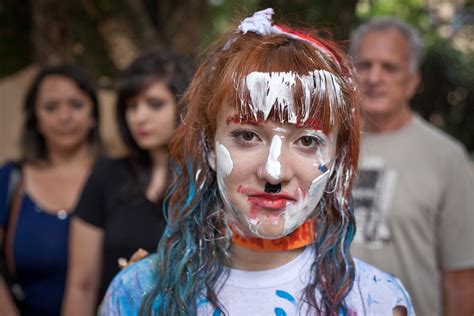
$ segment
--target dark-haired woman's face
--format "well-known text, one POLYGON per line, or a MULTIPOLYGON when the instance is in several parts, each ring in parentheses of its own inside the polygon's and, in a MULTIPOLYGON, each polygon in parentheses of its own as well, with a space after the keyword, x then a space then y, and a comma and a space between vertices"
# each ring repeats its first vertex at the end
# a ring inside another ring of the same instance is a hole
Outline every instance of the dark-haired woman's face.
POLYGON ((44 137, 48 150, 72 150, 86 144, 88 135, 90 131, 96 124, 93 114, 93 103, 91 99, 88 95, 78 88, 74 81, 65 76, 57 75, 49 75, 43 79, 39 87, 35 108, 38 126, 38 130, 44 137))
POLYGON ((140 94, 128 102, 126 113, 126 119, 128 127, 134 139, 140 148, 151 151, 167 146, 172 135, 176 127, 176 109, 174 96, 164 83, 157 82, 152 84, 140 94))

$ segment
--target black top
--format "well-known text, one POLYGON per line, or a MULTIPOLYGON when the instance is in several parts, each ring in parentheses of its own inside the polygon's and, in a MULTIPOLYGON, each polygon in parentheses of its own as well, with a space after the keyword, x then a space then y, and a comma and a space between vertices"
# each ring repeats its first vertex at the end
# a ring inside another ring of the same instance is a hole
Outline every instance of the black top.
POLYGON ((117 261, 120 257, 128 259, 138 248, 142 248, 150 252, 154 252, 165 226, 165 222, 162 209, 162 201, 154 203, 148 200, 144 194, 134 199, 130 199, 125 192, 127 181, 130 181, 130 174, 127 169, 127 159, 119 159, 99 158, 84 188, 74 214, 83 220, 102 229, 104 233, 102 276, 99 293, 99 303, 102 298, 109 284, 119 269, 117 261))

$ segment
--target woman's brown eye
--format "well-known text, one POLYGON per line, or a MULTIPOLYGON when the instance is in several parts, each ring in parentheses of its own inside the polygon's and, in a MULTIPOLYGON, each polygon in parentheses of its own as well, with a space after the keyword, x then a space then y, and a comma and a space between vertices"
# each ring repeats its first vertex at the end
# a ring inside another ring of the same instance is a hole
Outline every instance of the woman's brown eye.
POLYGON ((152 109, 157 110, 163 107, 166 103, 166 101, 162 99, 152 98, 151 98, 147 100, 148 104, 152 109))
POLYGON ((253 140, 254 136, 254 134, 250 132, 243 132, 242 135, 242 139, 246 141, 250 141, 253 140))
POLYGON ((236 131, 231 132, 231 136, 237 141, 246 145, 251 144, 259 140, 260 140, 256 133, 252 132, 253 131, 238 130, 236 131))
POLYGON ((311 137, 305 136, 307 137, 302 137, 301 140, 301 144, 306 147, 310 147, 309 146, 313 145, 314 139, 311 137))
POLYGON ((54 101, 50 101, 48 102, 47 102, 42 106, 45 111, 50 113, 56 111, 59 105, 59 103, 54 101))
POLYGON ((69 100, 69 103, 72 108, 77 109, 81 109, 84 105, 85 103, 81 100, 76 99, 73 99, 69 100))

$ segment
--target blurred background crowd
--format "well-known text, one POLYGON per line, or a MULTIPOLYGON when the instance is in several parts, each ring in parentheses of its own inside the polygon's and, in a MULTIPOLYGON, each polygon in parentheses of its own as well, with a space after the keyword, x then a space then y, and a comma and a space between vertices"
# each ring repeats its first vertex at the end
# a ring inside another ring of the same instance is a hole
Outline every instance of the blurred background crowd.
POLYGON ((114 94, 110 92, 118 71, 145 50, 158 47, 169 47, 192 58, 199 58, 199 52, 219 34, 228 30, 229 23, 258 9, 271 6, 284 13, 288 20, 306 25, 329 27, 337 40, 346 41, 349 37, 350 31, 359 23, 380 15, 394 15, 416 27, 422 34, 426 49, 422 70, 424 81, 412 102, 412 107, 425 118, 461 141, 472 155, 474 148, 474 108, 467 105, 473 104, 474 92, 474 5, 472 1, 462 0, 353 0, 321 1, 317 0, 279 1, 250 0, 244 1, 216 0, 184 1, 128 0, 103 0, 61 1, 57 0, 25 1, 1 0, 0 5, 0 94, 1 98, 0 135, 0 162, 18 155, 17 138, 20 127, 21 100, 28 84, 39 66, 51 63, 66 62, 75 62, 87 68, 97 80, 100 90, 99 94, 102 116, 101 132, 108 152, 116 155, 124 153, 112 118, 114 94))
MULTIPOLYGON (((424 45, 420 70, 423 78, 410 104, 419 115, 463 144, 472 160, 474 153, 474 99, 474 3, 463 0, 316 0, 282 1, 251 0, 245 1, 216 0, 178 1, 135 0, 80 0, 72 1, 50 0, 28 1, 0 0, 0 166, 0 243, 12 280, 0 279, 0 305, 5 303, 1 283, 7 281, 10 291, 17 280, 30 298, 36 293, 39 300, 27 303, 48 315, 62 314, 93 314, 110 281, 119 270, 118 257, 124 266, 134 250, 142 247, 153 252, 165 226, 161 206, 169 180, 168 142, 180 120, 178 101, 202 57, 202 51, 219 35, 233 29, 237 21, 258 9, 272 7, 292 23, 326 28, 334 34, 335 39, 348 48, 350 35, 357 26, 379 16, 394 16, 412 25, 420 32, 424 45), (31 238, 41 241, 47 229, 50 238, 32 252, 31 238), (59 137, 54 129, 62 124, 76 127, 59 137), (28 281, 41 279, 41 286, 28 285, 28 281), (42 291, 47 290, 47 299, 43 300, 42 291), (22 161, 20 166, 10 161, 22 161)), ((471 218, 472 204, 465 207, 471 218)), ((23 314, 36 314, 32 308, 23 314)), ((21 292, 17 304, 21 310, 21 292)))

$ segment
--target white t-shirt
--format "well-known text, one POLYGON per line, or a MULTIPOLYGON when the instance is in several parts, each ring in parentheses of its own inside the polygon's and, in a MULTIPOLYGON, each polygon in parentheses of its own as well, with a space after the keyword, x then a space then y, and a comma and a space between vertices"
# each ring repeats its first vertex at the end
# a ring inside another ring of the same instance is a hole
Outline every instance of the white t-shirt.
MULTIPOLYGON (((314 254, 311 248, 306 248, 304 252, 288 263, 275 269, 263 271, 247 271, 231 269, 229 277, 218 295, 220 301, 226 309, 228 315, 260 315, 264 316, 287 315, 306 315, 308 306, 302 302, 303 291, 310 278, 310 269, 314 254)), ((356 279, 352 288, 345 300, 351 312, 355 315, 391 315, 392 309, 398 305, 406 306, 408 313, 412 312, 409 296, 399 281, 395 278, 365 263, 355 259, 356 269, 356 279)), ((198 310, 199 315, 214 315, 215 310, 202 300, 198 310)))
MULTIPOLYGON (((288 315, 306 315, 307 306, 301 300, 303 290, 309 278, 309 273, 314 254, 312 248, 307 248, 304 252, 290 262, 275 269, 263 271, 246 271, 231 269, 229 277, 218 294, 218 299, 225 308, 225 313, 232 316, 265 315, 277 316, 288 315)), ((349 315, 391 315, 394 307, 398 305, 405 306, 409 316, 414 314, 410 299, 402 284, 396 278, 373 267, 355 258, 356 276, 352 289, 347 296, 345 300, 350 311, 349 315)), ((150 271, 155 270, 156 257, 152 256, 128 268, 120 273, 111 284, 102 304, 100 315, 134 315, 138 314, 143 297, 151 289, 155 279, 150 271)), ((198 315, 222 315, 203 297, 197 303, 198 315)))

